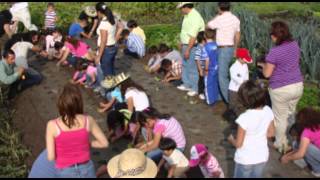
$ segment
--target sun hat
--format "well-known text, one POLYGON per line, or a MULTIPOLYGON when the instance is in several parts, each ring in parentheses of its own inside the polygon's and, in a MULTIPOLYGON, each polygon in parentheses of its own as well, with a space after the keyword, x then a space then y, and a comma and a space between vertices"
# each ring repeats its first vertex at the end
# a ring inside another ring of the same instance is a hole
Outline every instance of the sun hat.
POLYGON ((85 14, 90 17, 96 17, 97 16, 97 12, 94 6, 86 6, 84 9, 85 14))
POLYGON ((110 177, 113 178, 155 178, 157 174, 157 167, 155 163, 149 158, 147 158, 141 150, 132 148, 124 151, 121 154, 114 157, 108 162, 107 169, 110 177))
POLYGON ((115 76, 108 76, 101 82, 101 86, 105 88, 110 89, 114 87, 115 87, 129 78, 130 78, 130 75, 124 73, 120 73, 122 74, 119 74, 115 76))
POLYGON ((179 2, 178 6, 177 4, 177 9, 179 9, 183 7, 184 5, 189 4, 193 4, 193 2, 179 2))
POLYGON ((198 165, 200 161, 201 156, 202 156, 208 152, 208 148, 203 144, 197 144, 193 146, 192 147, 190 153, 190 158, 189 165, 190 167, 194 167, 198 165))
POLYGON ((245 48, 238 48, 236 52, 236 57, 239 58, 243 59, 244 61, 248 63, 252 63, 252 58, 251 58, 249 50, 245 48))

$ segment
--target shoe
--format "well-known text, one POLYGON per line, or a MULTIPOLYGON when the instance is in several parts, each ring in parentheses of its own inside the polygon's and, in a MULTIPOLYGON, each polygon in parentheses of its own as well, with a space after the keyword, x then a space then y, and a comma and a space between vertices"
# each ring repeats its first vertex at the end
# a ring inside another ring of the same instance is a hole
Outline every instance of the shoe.
POLYGON ((200 94, 199 97, 201 100, 205 100, 205 95, 204 94, 200 94))
POLYGON ((179 90, 185 91, 189 91, 191 90, 183 85, 181 85, 177 87, 179 90))
POLYGON ((194 91, 190 91, 186 94, 191 97, 192 97, 197 95, 198 93, 194 91))
POLYGON ((310 173, 316 177, 320 177, 320 172, 318 173, 313 171, 310 173))

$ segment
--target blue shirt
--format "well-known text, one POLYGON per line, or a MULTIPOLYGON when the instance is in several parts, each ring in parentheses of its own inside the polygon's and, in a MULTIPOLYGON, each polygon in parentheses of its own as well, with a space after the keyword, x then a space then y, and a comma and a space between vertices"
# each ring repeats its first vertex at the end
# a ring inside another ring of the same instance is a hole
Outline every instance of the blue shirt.
POLYGON ((143 40, 140 36, 133 33, 130 33, 127 40, 127 46, 128 50, 134 53, 136 53, 141 57, 143 57, 145 54, 145 45, 143 40))
POLYGON ((201 67, 204 68, 205 68, 205 64, 206 60, 209 60, 209 57, 207 52, 205 48, 206 47, 200 44, 198 44, 196 48, 195 55, 195 59, 196 61, 200 61, 201 67))
POLYGON ((117 98, 115 99, 120 103, 124 102, 123 101, 123 99, 121 93, 120 88, 116 87, 111 93, 111 97, 117 98))
POLYGON ((205 45, 206 52, 208 53, 209 59, 209 69, 207 70, 212 71, 216 72, 214 74, 218 73, 218 46, 216 42, 210 42, 205 45))
POLYGON ((69 36, 73 36, 80 37, 80 34, 85 31, 83 29, 80 25, 81 24, 75 23, 74 23, 70 26, 69 31, 69 36))

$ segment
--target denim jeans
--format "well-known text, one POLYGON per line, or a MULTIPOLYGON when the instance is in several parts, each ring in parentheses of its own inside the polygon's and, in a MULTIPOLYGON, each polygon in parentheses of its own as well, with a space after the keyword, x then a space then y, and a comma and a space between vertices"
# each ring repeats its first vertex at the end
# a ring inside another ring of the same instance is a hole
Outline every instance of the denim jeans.
POLYGON ((244 165, 236 163, 235 162, 234 178, 262 178, 263 172, 266 165, 266 162, 263 163, 251 165, 244 165))
POLYGON ((117 47, 106 47, 104 51, 101 60, 101 65, 102 71, 104 76, 115 75, 115 69, 114 65, 115 57, 117 53, 117 47))
POLYGON ((194 47, 192 48, 190 52, 190 56, 188 60, 187 61, 184 57, 184 54, 186 51, 188 47, 188 45, 183 45, 182 50, 183 61, 182 66, 182 76, 183 86, 188 87, 186 88, 191 88, 193 91, 198 92, 198 84, 199 76, 197 66, 195 59, 195 52, 196 48, 194 47))
POLYGON ((320 149, 314 145, 310 143, 308 146, 306 153, 304 158, 307 163, 311 166, 313 171, 317 173, 320 173, 320 149))
POLYGON ((55 162, 53 161, 49 161, 47 158, 47 151, 46 149, 41 152, 41 153, 34 162, 32 166, 32 168, 28 176, 28 178, 57 178, 56 174, 55 162))
POLYGON ((57 174, 59 178, 96 178, 94 165, 92 161, 91 160, 85 164, 75 165, 62 169, 57 169, 57 174))
POLYGON ((218 65, 219 67, 218 72, 218 76, 220 91, 222 95, 222 97, 226 103, 229 103, 228 93, 229 83, 230 82, 229 77, 229 67, 233 57, 234 49, 233 47, 229 47, 225 48, 219 48, 218 53, 218 65))
POLYGON ((77 61, 76 57, 70 54, 69 54, 67 58, 67 60, 68 64, 73 66, 74 68, 76 65, 77 61))
POLYGON ((128 49, 124 49, 124 54, 128 55, 134 58, 139 59, 140 58, 138 54, 136 52, 132 52, 128 49))

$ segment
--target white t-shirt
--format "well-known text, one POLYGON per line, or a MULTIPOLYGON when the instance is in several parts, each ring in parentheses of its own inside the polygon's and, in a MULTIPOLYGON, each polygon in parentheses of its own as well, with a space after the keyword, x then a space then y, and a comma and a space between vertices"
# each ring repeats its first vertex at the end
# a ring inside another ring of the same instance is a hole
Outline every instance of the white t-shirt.
POLYGON ((10 12, 13 13, 18 12, 20 10, 28 7, 28 2, 21 2, 17 3, 13 4, 14 5, 10 8, 10 12))
POLYGON ((149 107, 149 101, 147 96, 145 92, 137 90, 138 89, 132 88, 128 88, 125 94, 125 98, 126 100, 130 98, 131 96, 133 99, 133 104, 136 111, 142 111, 147 108, 149 107))
POLYGON ((267 141, 267 132, 269 127, 271 123, 274 119, 274 114, 269 106, 265 106, 262 110, 250 109, 246 111, 246 112, 240 115, 236 122, 239 126, 245 130, 245 134, 244 141, 242 146, 236 150, 234 161, 240 164, 245 165, 250 165, 262 163, 268 161, 269 155, 269 151, 267 141))
POLYGON ((217 29, 216 40, 218 46, 225 46, 234 45, 234 38, 236 33, 239 32, 240 32, 240 22, 238 18, 230 12, 225 12, 221 15, 219 15, 209 22, 208 23, 208 27, 212 29, 217 29))
POLYGON ((162 60, 160 56, 158 55, 154 55, 156 56, 151 57, 148 62, 148 66, 151 70, 152 69, 156 67, 161 65, 162 60))
POLYGON ((170 166, 175 165, 178 167, 188 167, 189 163, 188 159, 185 156, 182 152, 176 149, 175 149, 169 157, 168 157, 164 155, 163 156, 163 157, 170 166))
POLYGON ((181 64, 183 59, 179 51, 175 50, 174 50, 170 52, 162 59, 168 59, 172 61, 181 62, 181 64))
POLYGON ((100 30, 106 30, 108 33, 107 41, 106 46, 114 45, 116 42, 115 36, 116 34, 116 23, 115 25, 111 25, 107 19, 106 17, 102 19, 98 27, 96 32, 98 36, 98 41, 97 43, 98 47, 100 46, 101 42, 101 35, 100 30))
POLYGON ((236 92, 238 92, 238 91, 240 87, 245 81, 249 80, 249 72, 247 64, 242 64, 237 60, 230 68, 230 80, 231 78, 229 85, 229 90, 236 92))
POLYGON ((57 39, 53 38, 55 37, 51 35, 47 35, 46 38, 46 51, 48 52, 50 48, 54 48, 55 42, 61 42, 62 40, 62 36, 59 36, 57 39))
POLYGON ((22 42, 18 42, 14 44, 11 48, 15 53, 16 58, 15 61, 16 65, 21 67, 28 68, 28 64, 27 59, 28 50, 30 50, 32 49, 34 45, 32 43, 23 41, 22 42))

